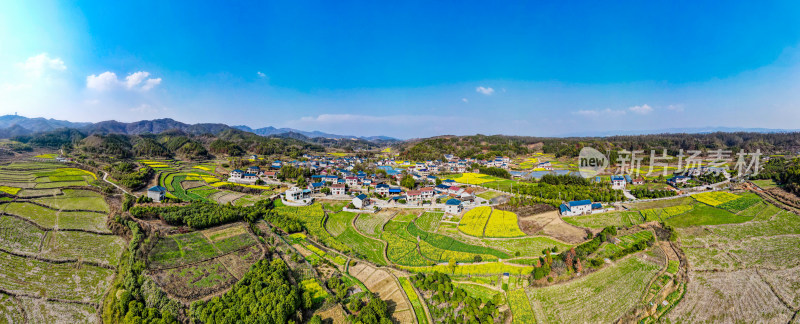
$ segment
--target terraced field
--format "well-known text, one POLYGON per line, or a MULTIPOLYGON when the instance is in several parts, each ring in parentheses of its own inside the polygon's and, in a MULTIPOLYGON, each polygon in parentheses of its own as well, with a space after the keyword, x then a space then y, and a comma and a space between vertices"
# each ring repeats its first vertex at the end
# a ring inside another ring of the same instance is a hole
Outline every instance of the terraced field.
POLYGON ((638 300, 637 295, 643 294, 646 286, 659 270, 660 266, 634 256, 583 277, 564 284, 560 284, 543 288, 525 288, 537 323, 609 323, 615 321, 633 307, 638 300))
POLYGON ((610 226, 632 226, 644 222, 639 211, 620 211, 618 212, 608 212, 596 214, 575 216, 563 217, 562 218, 565 222, 579 227, 598 228, 604 228, 610 226))
POLYGON ((482 237, 487 223, 493 211, 491 207, 482 206, 474 208, 464 213, 459 223, 458 229, 462 232, 468 235, 478 237, 482 237))

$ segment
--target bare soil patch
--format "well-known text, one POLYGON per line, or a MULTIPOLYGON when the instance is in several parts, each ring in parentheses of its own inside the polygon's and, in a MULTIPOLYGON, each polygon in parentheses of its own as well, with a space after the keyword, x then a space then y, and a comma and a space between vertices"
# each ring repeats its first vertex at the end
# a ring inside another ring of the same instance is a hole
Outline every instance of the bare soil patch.
POLYGON ((559 216, 557 211, 553 210, 548 212, 518 218, 518 223, 522 231, 528 235, 542 235, 549 236, 567 243, 576 244, 584 241, 588 233, 584 230, 564 222, 559 216))

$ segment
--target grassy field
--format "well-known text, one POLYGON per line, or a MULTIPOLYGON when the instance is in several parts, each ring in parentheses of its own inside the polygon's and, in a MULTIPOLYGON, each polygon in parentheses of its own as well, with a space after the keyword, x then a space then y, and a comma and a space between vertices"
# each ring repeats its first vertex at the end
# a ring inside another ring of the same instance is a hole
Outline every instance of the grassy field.
POLYGON ((328 231, 334 236, 336 240, 350 247, 353 251, 367 259, 369 261, 381 265, 385 265, 386 263, 383 257, 383 246, 379 241, 359 234, 352 226, 352 221, 356 214, 351 212, 341 212, 329 215, 327 223, 328 231))
POLYGON ((109 208, 101 194, 92 191, 84 190, 63 189, 64 195, 51 197, 37 198, 33 200, 37 202, 55 209, 70 210, 88 210, 102 212, 108 212, 109 208))
POLYGON ((660 267, 652 263, 642 260, 637 257, 630 257, 624 260, 593 273, 567 283, 541 288, 527 288, 527 293, 537 322, 586 323, 609 323, 615 321, 637 303, 647 284, 655 275, 660 267))
POLYGON ((344 244, 338 241, 331 235, 327 231, 323 226, 322 222, 324 216, 324 212, 321 204, 316 203, 309 206, 299 207, 285 206, 279 203, 277 203, 273 211, 282 216, 295 218, 301 221, 305 229, 320 242, 329 247, 342 251, 346 251, 350 249, 344 244))
POLYGON ((760 187, 764 189, 769 189, 777 187, 777 184, 771 179, 764 179, 762 180, 751 180, 751 182, 760 187))
POLYGON ((500 196, 504 194, 499 192, 489 190, 487 191, 486 191, 477 195, 477 197, 484 198, 482 199, 490 200, 492 199, 500 196))

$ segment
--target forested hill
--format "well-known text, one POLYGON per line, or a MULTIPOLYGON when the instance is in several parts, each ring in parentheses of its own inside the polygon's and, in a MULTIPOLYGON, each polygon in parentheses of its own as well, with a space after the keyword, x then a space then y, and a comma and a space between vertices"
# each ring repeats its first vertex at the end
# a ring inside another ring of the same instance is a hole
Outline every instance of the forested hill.
POLYGON ((406 141, 400 149, 402 159, 421 160, 441 159, 444 154, 453 154, 463 158, 489 159, 495 156, 508 156, 512 157, 528 153, 532 150, 538 150, 561 157, 576 157, 582 148, 588 146, 602 151, 643 150, 647 152, 652 149, 658 150, 667 149, 670 155, 675 155, 680 149, 705 151, 721 149, 736 152, 740 150, 751 152, 759 149, 765 153, 792 153, 800 150, 800 132, 784 133, 764 133, 742 132, 728 133, 719 132, 706 134, 666 134, 596 137, 553 138, 497 135, 444 136, 406 141))
POLYGON ((194 135, 176 129, 154 134, 128 135, 124 134, 95 134, 89 135, 79 130, 73 129, 63 129, 31 135, 15 137, 14 140, 32 147, 44 147, 54 149, 62 148, 68 151, 117 158, 148 157, 179 157, 189 159, 206 159, 213 155, 232 156, 240 156, 250 153, 262 155, 280 155, 298 157, 305 153, 325 151, 323 146, 291 138, 268 138, 230 128, 215 135, 210 134, 194 135))

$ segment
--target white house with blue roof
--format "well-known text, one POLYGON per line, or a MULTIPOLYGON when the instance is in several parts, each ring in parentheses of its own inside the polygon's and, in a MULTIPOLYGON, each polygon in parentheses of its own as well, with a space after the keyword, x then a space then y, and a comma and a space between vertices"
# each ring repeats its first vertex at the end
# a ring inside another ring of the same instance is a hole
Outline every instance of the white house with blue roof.
POLYGON ((445 212, 451 214, 456 215, 460 214, 463 209, 463 205, 461 201, 457 199, 453 198, 454 199, 450 199, 445 202, 445 212))
POLYGON ((581 200, 577 201, 572 201, 560 204, 560 213, 564 216, 573 216, 591 214, 593 209, 593 204, 591 200, 581 200))
POLYGON ((616 175, 612 175, 611 178, 612 189, 616 190, 620 190, 625 189, 626 183, 627 183, 626 179, 622 176, 616 175))
POLYGON ((155 202, 159 202, 163 199, 165 198, 165 193, 166 195, 167 190, 165 187, 156 185, 152 187, 147 190, 147 197, 152 199, 155 202))
POLYGON ((368 197, 364 194, 361 194, 353 198, 352 203, 356 209, 362 209, 369 206, 370 205, 370 201, 368 197))

